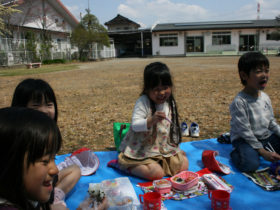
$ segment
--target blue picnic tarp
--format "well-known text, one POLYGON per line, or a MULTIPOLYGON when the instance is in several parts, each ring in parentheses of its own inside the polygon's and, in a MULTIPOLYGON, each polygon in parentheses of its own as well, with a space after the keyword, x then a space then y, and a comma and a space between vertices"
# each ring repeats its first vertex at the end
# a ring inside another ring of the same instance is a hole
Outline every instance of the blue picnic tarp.
MULTIPOLYGON (((221 144, 217 142, 217 139, 206 139, 208 140, 203 140, 181 143, 181 149, 185 151, 189 160, 189 170, 195 172, 204 168, 202 161, 202 152, 205 150, 214 150, 219 152, 219 155, 215 158, 220 162, 227 165, 231 168, 232 173, 228 175, 224 175, 221 177, 234 187, 230 199, 230 206, 232 209, 243 210, 241 209, 250 210, 256 209, 267 210, 276 209, 280 208, 279 206, 280 191, 265 191, 250 180, 237 170, 233 165, 230 159, 230 153, 232 149, 232 144, 221 144)), ((100 165, 95 174, 88 176, 82 176, 78 183, 69 194, 66 199, 67 206, 71 210, 73 210, 77 208, 82 200, 87 196, 88 183, 98 183, 104 180, 122 177, 128 177, 133 186, 137 196, 144 193, 143 192, 140 187, 136 187, 137 183, 147 182, 146 180, 140 179, 126 174, 112 168, 107 167, 108 162, 113 159, 117 159, 118 151, 99 151, 94 153, 99 157, 100 165)), ((207 195, 203 195, 192 198, 179 201, 173 200, 165 200, 164 204, 167 209, 199 209, 197 210, 211 209, 211 202, 207 195)), ((268 167, 271 163, 262 159, 260 168, 268 167)), ((57 163, 63 161, 65 157, 71 154, 66 154, 57 156, 57 163)))

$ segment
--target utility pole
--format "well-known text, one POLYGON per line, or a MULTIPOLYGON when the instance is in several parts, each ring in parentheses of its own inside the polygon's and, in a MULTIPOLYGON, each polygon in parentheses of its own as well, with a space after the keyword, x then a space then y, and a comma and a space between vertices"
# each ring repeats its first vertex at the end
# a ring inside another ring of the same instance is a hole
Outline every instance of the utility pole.
POLYGON ((257 20, 261 19, 260 18, 260 3, 258 1, 257 8, 257 20))

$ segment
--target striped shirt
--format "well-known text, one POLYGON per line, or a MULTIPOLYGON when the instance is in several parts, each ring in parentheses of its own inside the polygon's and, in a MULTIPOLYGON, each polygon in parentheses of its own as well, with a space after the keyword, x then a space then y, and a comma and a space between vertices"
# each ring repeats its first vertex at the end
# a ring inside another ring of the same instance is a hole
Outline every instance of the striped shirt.
POLYGON ((230 124, 231 128, 230 133, 231 137, 231 141, 242 138, 255 149, 259 149, 263 147, 260 141, 265 139, 269 137, 273 133, 280 137, 280 127, 275 120, 271 103, 269 96, 265 92, 260 92, 260 95, 257 99, 241 91, 237 95, 230 106, 230 110, 231 118, 230 124))

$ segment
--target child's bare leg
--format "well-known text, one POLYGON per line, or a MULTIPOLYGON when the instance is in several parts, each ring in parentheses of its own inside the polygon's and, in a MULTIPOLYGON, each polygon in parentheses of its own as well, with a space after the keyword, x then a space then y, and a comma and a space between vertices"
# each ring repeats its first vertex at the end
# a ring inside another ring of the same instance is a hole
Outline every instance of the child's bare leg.
POLYGON ((55 187, 57 187, 61 189, 65 194, 65 195, 72 190, 72 189, 79 180, 81 175, 81 171, 78 165, 72 165, 68 167, 61 170, 58 175, 58 181, 55 187))
POLYGON ((150 163, 152 164, 141 165, 131 168, 130 169, 131 174, 132 174, 139 177, 150 180, 154 180, 161 179, 165 174, 161 166, 157 163, 150 163))

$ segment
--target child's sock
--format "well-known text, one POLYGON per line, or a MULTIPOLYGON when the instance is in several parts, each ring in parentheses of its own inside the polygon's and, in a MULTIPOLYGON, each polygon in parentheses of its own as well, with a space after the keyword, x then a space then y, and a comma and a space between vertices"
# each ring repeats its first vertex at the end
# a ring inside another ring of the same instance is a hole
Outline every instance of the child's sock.
POLYGON ((127 169, 124 170, 120 168, 120 166, 117 159, 114 159, 110 161, 107 163, 108 168, 109 167, 114 168, 119 170, 128 174, 131 174, 129 170, 127 169))

